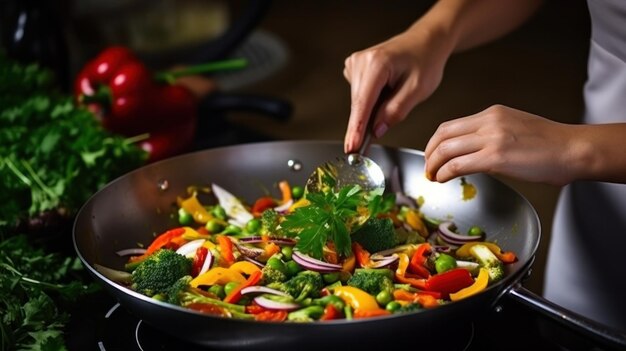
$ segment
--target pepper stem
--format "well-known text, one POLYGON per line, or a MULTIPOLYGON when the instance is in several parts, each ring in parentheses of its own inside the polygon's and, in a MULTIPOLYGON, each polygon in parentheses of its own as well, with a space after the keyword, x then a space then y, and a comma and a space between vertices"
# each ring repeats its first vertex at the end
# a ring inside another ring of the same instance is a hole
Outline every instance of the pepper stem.
POLYGON ((232 70, 244 68, 247 64, 247 60, 243 58, 233 59, 211 62, 203 64, 191 66, 176 70, 157 73, 154 78, 159 81, 164 81, 172 84, 175 80, 177 78, 184 76, 205 73, 227 70, 232 70))

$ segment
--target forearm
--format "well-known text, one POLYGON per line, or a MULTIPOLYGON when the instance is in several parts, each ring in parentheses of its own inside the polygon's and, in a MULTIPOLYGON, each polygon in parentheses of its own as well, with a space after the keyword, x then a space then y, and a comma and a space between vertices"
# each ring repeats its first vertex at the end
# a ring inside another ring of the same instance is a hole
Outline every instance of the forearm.
POLYGON ((622 183, 626 183, 626 144, 625 140, 626 132, 626 123, 618 123, 616 124, 580 125, 574 126, 575 136, 566 150, 564 150, 567 154, 575 180, 589 180, 622 183))
POLYGON ((449 53, 458 52, 472 48, 504 36, 520 26, 534 13, 541 4, 543 0, 440 0, 434 4, 432 8, 409 28, 406 33, 419 35, 428 34, 446 42, 449 53))

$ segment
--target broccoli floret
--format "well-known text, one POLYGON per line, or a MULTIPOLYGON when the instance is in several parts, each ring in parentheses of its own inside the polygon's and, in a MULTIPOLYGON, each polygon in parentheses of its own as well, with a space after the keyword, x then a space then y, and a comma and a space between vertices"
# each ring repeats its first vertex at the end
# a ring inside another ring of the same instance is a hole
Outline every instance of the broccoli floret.
POLYGON ((384 268, 377 269, 369 268, 357 268, 351 278, 347 281, 347 285, 358 288, 374 296, 378 294, 382 291, 386 291, 392 294, 394 289, 393 277, 393 273, 390 269, 384 268))
POLYGON ((261 225, 260 234, 276 234, 278 230, 278 226, 280 222, 279 220, 279 216, 278 212, 273 209, 267 209, 262 213, 261 220, 261 225))
POLYGON ((300 272, 290 279, 282 283, 274 283, 266 285, 268 286, 285 292, 291 296, 297 301, 301 301, 309 297, 316 298, 320 296, 320 292, 324 285, 323 279, 320 273, 312 271, 304 271, 300 272))
POLYGON ((400 242, 392 221, 388 218, 371 217, 356 231, 352 234, 351 238, 353 242, 358 242, 366 250, 372 253, 389 249, 397 246, 400 242))
POLYGON ((158 293, 164 293, 175 283, 181 278, 191 274, 192 260, 169 249, 160 249, 142 261, 132 273, 132 281, 131 288, 136 291, 148 296, 152 296, 158 293))
POLYGON ((324 311, 324 307, 316 305, 312 305, 289 313, 287 319, 293 322, 310 322, 314 321, 318 319, 323 315, 324 311))
POLYGON ((284 282, 288 280, 287 270, 285 264, 282 260, 282 254, 276 254, 269 258, 266 265, 262 269, 262 280, 261 284, 266 285, 274 283, 280 283, 284 282))
POLYGON ((486 246, 481 244, 475 244, 470 248, 470 252, 475 259, 477 260, 481 267, 487 268, 489 275, 489 283, 493 283, 503 279, 504 275, 504 266, 503 262, 499 260, 495 254, 486 246))
POLYGON ((189 284, 192 279, 191 275, 185 275, 179 279, 173 284, 164 292, 166 296, 166 301, 172 304, 180 305, 180 300, 181 294, 185 292, 189 286, 189 284))

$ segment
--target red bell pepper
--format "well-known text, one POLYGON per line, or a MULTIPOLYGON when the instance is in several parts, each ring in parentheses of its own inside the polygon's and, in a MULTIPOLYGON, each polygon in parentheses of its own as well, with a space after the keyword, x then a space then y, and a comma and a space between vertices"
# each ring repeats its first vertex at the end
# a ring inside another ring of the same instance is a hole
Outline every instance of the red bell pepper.
POLYGON ((431 250, 431 245, 428 243, 421 243, 415 251, 412 256, 408 267, 409 271, 418 275, 424 278, 430 277, 431 275, 430 271, 426 268, 425 264, 427 260, 427 256, 431 250))
POLYGON ((221 69, 239 68, 246 64, 243 60, 222 61, 167 73, 154 74, 136 56, 130 49, 120 46, 114 46, 106 49, 84 66, 75 79, 74 90, 77 100, 95 114, 105 128, 122 135, 133 137, 148 133, 148 138, 142 142, 141 147, 148 151, 150 162, 181 153, 190 147, 195 133, 197 114, 197 99, 188 88, 175 84, 174 78, 187 74, 194 74, 221 69))
POLYGON ((462 268, 455 268, 445 272, 433 275, 426 280, 425 290, 440 292, 446 295, 456 292, 471 285, 474 281, 469 271, 462 268))
POLYGON ((192 277, 197 277, 208 255, 208 250, 206 247, 200 246, 202 247, 197 248, 196 252, 194 256, 192 267, 192 271, 191 273, 192 277))
POLYGON ((261 279, 262 275, 261 269, 252 273, 244 283, 237 286, 225 297, 223 301, 229 303, 236 303, 242 298, 241 290, 247 287, 257 285, 261 279))

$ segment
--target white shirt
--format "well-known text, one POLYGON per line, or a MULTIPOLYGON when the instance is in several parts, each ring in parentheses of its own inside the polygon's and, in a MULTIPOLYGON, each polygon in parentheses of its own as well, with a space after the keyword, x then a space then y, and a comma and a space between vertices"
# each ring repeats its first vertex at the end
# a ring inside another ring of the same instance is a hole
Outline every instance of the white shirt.
MULTIPOLYGON (((564 307, 622 331, 626 331, 626 185, 583 181, 567 185, 560 195, 555 216, 547 261, 544 286, 544 297, 564 307)), ((591 40, 588 65, 588 79, 584 87, 585 109, 584 122, 590 124, 626 122, 626 0, 587 0, 591 19, 591 40)))

